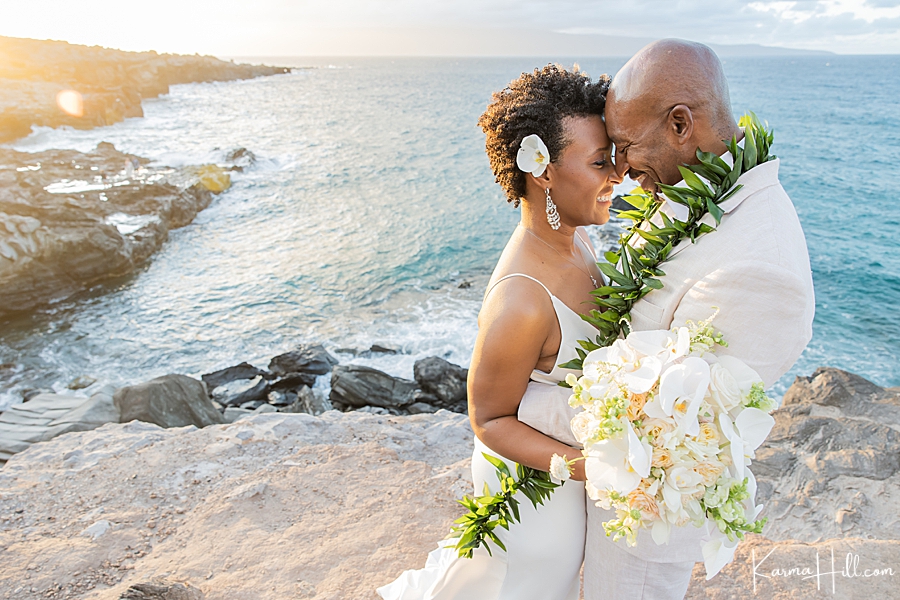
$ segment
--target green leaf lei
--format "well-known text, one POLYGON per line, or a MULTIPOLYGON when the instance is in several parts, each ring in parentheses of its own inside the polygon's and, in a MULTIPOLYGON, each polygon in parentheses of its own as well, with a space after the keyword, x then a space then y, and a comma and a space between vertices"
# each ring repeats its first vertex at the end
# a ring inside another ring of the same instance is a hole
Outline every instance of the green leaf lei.
POLYGON ((455 547, 462 558, 472 558, 473 550, 483 545, 491 556, 491 551, 486 542, 489 540, 506 552, 505 546, 493 530, 499 526, 508 530, 510 523, 520 522, 519 502, 514 496, 519 492, 525 495, 535 508, 546 500, 559 484, 553 482, 547 472, 516 464, 516 473, 518 480, 512 476, 508 467, 503 461, 486 453, 481 454, 496 467, 501 491, 492 495, 486 482, 482 496, 472 497, 466 496, 457 501, 470 511, 456 520, 448 539, 459 538, 455 547))
MULTIPOLYGON (((709 212, 718 226, 724 213, 719 205, 734 195, 742 186, 736 184, 739 177, 756 166, 777 158, 768 152, 773 142, 773 134, 751 111, 740 119, 739 125, 744 131, 744 147, 739 147, 736 137, 724 142, 734 161, 731 167, 717 155, 697 149, 698 164, 678 166, 687 188, 656 184, 668 199, 689 208, 688 220, 683 222, 659 212, 664 227, 651 223, 663 202, 638 187, 623 199, 636 209, 618 213, 617 217, 629 219, 632 223, 620 237, 618 251, 605 253, 606 263, 598 263, 598 267, 611 282, 592 292, 597 308, 582 318, 597 328, 599 333, 595 341, 579 340, 578 358, 558 366, 570 369, 582 369, 584 359, 590 351, 610 345, 621 336, 629 333, 630 312, 634 304, 653 290, 664 287, 658 278, 666 275, 659 267, 678 243, 687 238, 694 244, 700 236, 716 230, 713 226, 699 221, 709 212), (629 244, 635 235, 644 239, 640 248, 629 244)), ((455 547, 460 557, 471 558, 474 549, 484 545, 489 554, 488 540, 506 550, 494 531, 498 525, 508 530, 509 524, 519 521, 518 501, 514 496, 520 490, 536 507, 545 501, 559 484, 554 483, 547 472, 516 464, 517 481, 502 460, 483 454, 497 469, 502 491, 492 495, 486 485, 482 497, 465 497, 458 501, 469 511, 457 520, 447 539, 459 538, 455 547)))

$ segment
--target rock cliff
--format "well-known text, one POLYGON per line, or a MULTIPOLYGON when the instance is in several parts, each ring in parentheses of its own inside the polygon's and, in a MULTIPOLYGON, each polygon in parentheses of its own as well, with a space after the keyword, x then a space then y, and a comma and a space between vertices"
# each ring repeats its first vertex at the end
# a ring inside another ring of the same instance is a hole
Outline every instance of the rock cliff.
POLYGON ((127 52, 94 46, 90 47, 61 42, 4 37, 0 36, 0 143, 5 143, 30 134, 32 126, 58 127, 64 125, 84 129, 111 124, 129 117, 143 117, 141 101, 167 93, 172 84, 244 79, 290 72, 289 68, 239 64, 205 56, 189 56, 143 52, 127 52))
POLYGON ((93 152, 85 153, 69 150, 51 150, 31 154, 0 148, 0 314, 29 310, 69 296, 100 281, 130 273, 148 260, 167 238, 169 230, 185 226, 211 202, 213 192, 221 192, 230 185, 230 175, 217 165, 184 169, 150 166, 149 160, 117 151, 111 144, 101 143, 93 152))
MULTIPOLYGON (((374 589, 409 568, 419 568, 461 509, 453 500, 471 491, 468 469, 472 446, 467 417, 446 411, 406 416, 329 411, 319 416, 277 413, 255 415, 230 424, 166 429, 138 422, 105 425, 93 431, 69 433, 35 445, 12 458, 0 472, 0 598, 110 600, 145 597, 146 590, 173 590, 166 598, 253 600, 304 598, 336 600, 375 599, 374 589)), ((900 508, 891 456, 897 456, 897 393, 836 369, 821 369, 809 378, 800 378, 786 395, 772 435, 755 463, 770 520, 762 536, 749 535, 733 562, 711 581, 705 581, 702 564, 697 566, 687 597, 692 599, 769 598, 850 598, 895 597, 900 568, 900 543, 894 521, 900 508), (868 499, 849 512, 846 503, 860 493, 868 499)))

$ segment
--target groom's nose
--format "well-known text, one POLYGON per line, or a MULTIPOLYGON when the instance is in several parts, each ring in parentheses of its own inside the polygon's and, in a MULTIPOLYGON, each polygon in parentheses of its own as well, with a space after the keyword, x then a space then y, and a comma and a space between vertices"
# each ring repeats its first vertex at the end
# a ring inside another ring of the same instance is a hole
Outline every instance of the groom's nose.
POLYGON ((616 156, 615 162, 615 171, 617 176, 621 179, 627 174, 630 169, 630 166, 624 156, 624 154, 616 156))

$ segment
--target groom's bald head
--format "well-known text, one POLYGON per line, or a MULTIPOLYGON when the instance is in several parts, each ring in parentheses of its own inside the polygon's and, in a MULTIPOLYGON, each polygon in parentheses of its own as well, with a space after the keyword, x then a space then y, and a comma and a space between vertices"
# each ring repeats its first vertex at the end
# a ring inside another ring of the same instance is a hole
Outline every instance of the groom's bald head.
POLYGON ((641 50, 617 73, 611 84, 607 98, 606 119, 610 136, 617 146, 617 162, 626 159, 633 175, 643 176, 646 188, 657 182, 675 184, 681 179, 677 165, 695 162, 696 148, 718 153, 725 152, 720 141, 740 133, 732 115, 727 81, 720 61, 713 51, 705 45, 681 40, 668 39, 654 42, 641 50))

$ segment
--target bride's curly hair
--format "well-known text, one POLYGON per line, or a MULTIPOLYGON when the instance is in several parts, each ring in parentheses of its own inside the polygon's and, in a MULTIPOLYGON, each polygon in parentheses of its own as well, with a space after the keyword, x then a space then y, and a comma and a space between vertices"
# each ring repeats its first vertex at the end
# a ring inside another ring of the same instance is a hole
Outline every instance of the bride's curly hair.
POLYGON ((598 115, 602 116, 610 81, 608 75, 601 75, 595 83, 576 64, 571 71, 557 64, 551 64, 530 73, 524 73, 501 91, 494 93, 490 104, 477 122, 486 135, 486 150, 496 181, 505 191, 509 201, 517 208, 526 190, 526 174, 516 166, 516 157, 523 138, 536 133, 546 144, 552 162, 556 162, 561 152, 569 143, 565 136, 562 122, 566 117, 598 115))

